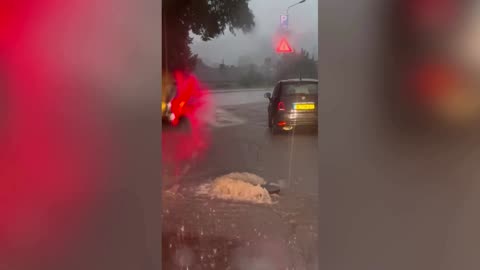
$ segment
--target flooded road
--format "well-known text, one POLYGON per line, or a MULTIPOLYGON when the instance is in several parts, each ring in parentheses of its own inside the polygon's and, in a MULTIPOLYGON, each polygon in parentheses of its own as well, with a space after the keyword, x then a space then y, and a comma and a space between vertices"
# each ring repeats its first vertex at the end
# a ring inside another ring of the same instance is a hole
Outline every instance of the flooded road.
POLYGON ((163 179, 164 189, 162 202, 163 266, 167 269, 317 269, 317 222, 318 202, 317 137, 315 133, 299 132, 276 136, 269 134, 267 126, 266 101, 263 97, 265 90, 245 93, 241 92, 213 94, 217 118, 230 123, 221 125, 207 122, 193 130, 191 124, 177 129, 165 129, 162 140, 166 140, 162 151, 167 159, 178 154, 175 146, 185 145, 184 141, 177 140, 181 134, 184 139, 193 134, 205 134, 205 148, 196 148, 196 154, 175 164, 171 163, 162 167, 166 171, 176 166, 177 175, 166 173, 163 179), (212 182, 215 178, 234 172, 249 172, 281 187, 280 193, 272 196, 273 204, 257 204, 215 199, 199 195, 197 191, 202 185, 212 182))
POLYGON ((242 105, 243 104, 258 103, 266 101, 264 95, 266 92, 272 92, 273 88, 254 88, 256 89, 251 89, 243 91, 234 92, 235 90, 231 92, 217 91, 212 91, 211 94, 212 97, 216 106, 242 105))
POLYGON ((163 253, 164 269, 192 269, 316 269, 316 246, 318 238, 315 213, 307 209, 312 209, 313 199, 303 198, 295 202, 284 201, 274 206, 262 206, 229 202, 192 197, 187 195, 178 195, 165 194, 163 202, 163 253))

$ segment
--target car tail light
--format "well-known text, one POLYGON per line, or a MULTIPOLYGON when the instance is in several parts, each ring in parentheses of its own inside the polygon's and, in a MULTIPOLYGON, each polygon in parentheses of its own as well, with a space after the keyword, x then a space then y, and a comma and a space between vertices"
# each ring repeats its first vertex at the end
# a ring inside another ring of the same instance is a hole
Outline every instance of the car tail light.
POLYGON ((276 124, 279 126, 286 126, 286 122, 285 121, 281 121, 276 124))
POLYGON ((279 102, 277 106, 277 109, 280 111, 284 111, 285 110, 285 106, 284 102, 279 102))

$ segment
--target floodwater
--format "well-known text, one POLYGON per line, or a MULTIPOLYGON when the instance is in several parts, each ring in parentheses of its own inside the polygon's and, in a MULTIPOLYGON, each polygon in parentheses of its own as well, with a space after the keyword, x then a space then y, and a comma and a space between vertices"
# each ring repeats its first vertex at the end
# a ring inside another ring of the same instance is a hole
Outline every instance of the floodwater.
POLYGON ((227 92, 215 93, 215 91, 210 91, 214 104, 217 106, 223 106, 238 105, 254 103, 266 102, 264 95, 267 92, 272 92, 272 89, 269 88, 264 90, 261 88, 256 89, 252 89, 239 92, 227 92))

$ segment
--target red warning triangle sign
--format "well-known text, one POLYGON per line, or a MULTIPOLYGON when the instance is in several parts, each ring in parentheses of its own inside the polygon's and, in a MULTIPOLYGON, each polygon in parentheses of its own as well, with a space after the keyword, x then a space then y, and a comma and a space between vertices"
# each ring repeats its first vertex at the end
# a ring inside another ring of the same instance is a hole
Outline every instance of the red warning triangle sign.
POLYGON ((289 44, 286 39, 281 39, 281 40, 278 45, 276 49, 277 52, 280 53, 292 53, 293 51, 293 50, 289 44))

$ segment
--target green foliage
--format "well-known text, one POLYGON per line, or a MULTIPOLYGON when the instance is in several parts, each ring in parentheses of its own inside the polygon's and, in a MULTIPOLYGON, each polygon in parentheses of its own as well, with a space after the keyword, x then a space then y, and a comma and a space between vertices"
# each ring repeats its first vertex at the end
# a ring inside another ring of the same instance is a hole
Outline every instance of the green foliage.
POLYGON ((317 70, 317 66, 315 61, 313 57, 310 57, 309 53, 303 49, 299 53, 289 54, 283 55, 281 59, 278 63, 277 70, 275 75, 275 79, 278 80, 293 78, 299 78, 300 76, 303 78, 318 78, 317 70))
POLYGON ((254 25, 254 16, 248 6, 249 0, 163 0, 162 4, 163 8, 162 47, 162 69, 174 70, 179 69, 188 71, 193 69, 197 60, 197 55, 192 55, 189 45, 193 42, 189 35, 191 32, 199 36, 205 41, 211 40, 219 35, 224 34, 227 29, 234 34, 237 29, 247 32, 253 29, 254 25))

